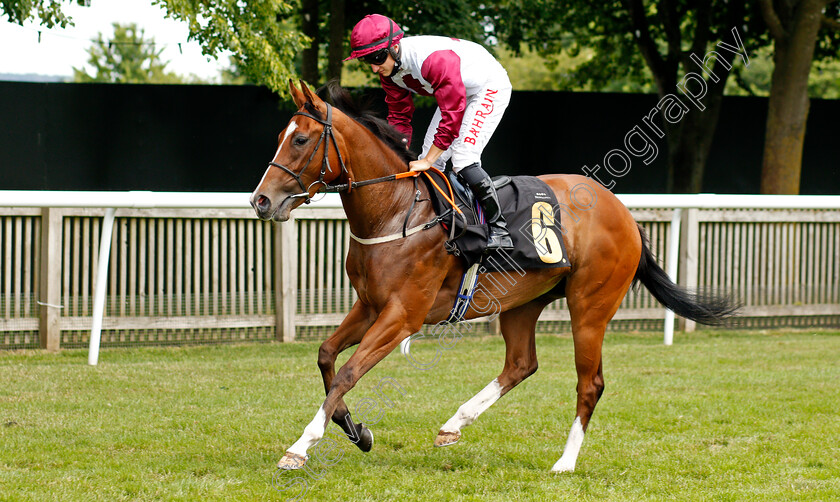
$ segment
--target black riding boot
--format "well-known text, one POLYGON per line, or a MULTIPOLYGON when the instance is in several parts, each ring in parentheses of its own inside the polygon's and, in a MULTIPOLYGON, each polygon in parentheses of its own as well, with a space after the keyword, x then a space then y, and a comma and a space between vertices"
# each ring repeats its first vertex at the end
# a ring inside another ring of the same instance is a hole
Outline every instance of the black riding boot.
POLYGON ((510 250, 514 248, 513 242, 502 214, 497 194, 492 181, 489 176, 481 167, 479 163, 475 163, 461 169, 458 174, 469 185, 484 211, 490 229, 486 251, 492 251, 498 249, 510 250))

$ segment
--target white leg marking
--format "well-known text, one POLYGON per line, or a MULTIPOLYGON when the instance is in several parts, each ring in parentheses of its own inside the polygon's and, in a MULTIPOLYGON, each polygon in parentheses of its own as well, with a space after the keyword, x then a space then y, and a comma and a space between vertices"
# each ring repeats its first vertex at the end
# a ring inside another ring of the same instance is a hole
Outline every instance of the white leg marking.
POLYGON ((312 421, 306 427, 303 434, 299 440, 286 451, 306 457, 308 449, 318 442, 323 436, 325 432, 326 415, 322 405, 312 421))
POLYGON ((458 432, 461 428, 469 425, 474 422, 479 415, 485 411, 501 397, 502 387, 495 378, 494 380, 472 398, 461 406, 456 413, 441 428, 442 431, 449 432, 458 432))
POLYGON ((584 439, 584 432, 581 423, 580 417, 576 417, 572 425, 566 446, 560 459, 554 465, 551 470, 554 472, 573 472, 575 468, 577 458, 584 439))

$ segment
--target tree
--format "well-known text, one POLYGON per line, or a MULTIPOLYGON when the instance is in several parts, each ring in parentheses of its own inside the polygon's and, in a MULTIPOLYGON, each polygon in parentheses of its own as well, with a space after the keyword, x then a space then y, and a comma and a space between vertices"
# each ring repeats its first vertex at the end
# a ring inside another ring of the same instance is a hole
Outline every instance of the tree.
MULTIPOLYGON (((233 52, 244 77, 250 81, 265 85, 282 96, 288 92, 288 80, 298 75, 294 65, 297 55, 309 39, 294 27, 293 16, 296 12, 296 4, 283 0, 151 0, 153 4, 164 7, 167 16, 188 23, 191 38, 200 42, 204 54, 216 57, 225 49, 233 52)), ((61 11, 62 0, 0 0, 3 13, 13 22, 20 24, 29 19, 38 19, 46 27, 72 25, 72 20, 61 11)), ((75 0, 84 4, 86 0, 75 0)))
MULTIPOLYGON (((365 0, 348 4, 345 0, 302 0, 301 7, 289 0, 150 0, 166 10, 167 16, 188 23, 190 38, 199 41, 205 54, 216 57, 224 50, 230 50, 236 59, 237 72, 248 81, 265 85, 282 96, 286 96, 288 79, 301 75, 309 82, 316 85, 332 78, 340 78, 343 59, 348 51, 347 36, 352 25, 365 14, 379 12, 397 18, 410 33, 442 34, 481 41, 487 37, 479 14, 481 4, 478 0, 430 0, 421 4, 415 0, 396 0, 389 2, 378 0, 365 0), (326 78, 322 78, 321 63, 326 60, 326 78)), ((59 0, 0 0, 4 11, 13 22, 21 23, 43 12, 40 18, 46 27, 60 22, 73 24, 71 20, 61 13, 59 0)))
POLYGON ((238 65, 246 79, 266 86, 282 96, 288 94, 288 80, 296 77, 298 73, 294 66, 296 56, 305 46, 308 40, 306 36, 294 28, 295 24, 292 18, 296 10, 296 4, 283 0, 152 0, 153 4, 164 7, 168 16, 189 24, 190 38, 199 41, 205 54, 217 57, 224 50, 229 50, 235 54, 238 65))
POLYGON ((316 84, 320 81, 319 76, 318 65, 320 40, 319 19, 319 4, 318 0, 301 0, 301 10, 300 14, 301 22, 301 31, 310 40, 301 53, 301 77, 308 82, 316 84))
MULTIPOLYGON (((734 67, 732 78, 727 84, 726 95, 733 95, 769 97, 770 93, 772 72, 774 68, 773 60, 774 48, 772 43, 765 47, 761 47, 752 54, 750 67, 744 71, 741 66, 734 67)), ((823 58, 818 60, 816 55, 812 63, 808 83, 808 94, 810 98, 835 99, 840 99, 840 59, 823 58)))
MULTIPOLYGON (((799 194, 802 155, 806 124, 809 110, 808 82, 816 49, 820 45, 829 50, 838 39, 837 33, 840 29, 840 21, 824 14, 831 0, 805 0, 778 2, 759 0, 761 12, 775 45, 774 68, 772 73, 761 180, 761 194, 799 194), (821 40, 819 36, 821 29, 828 32, 821 40)), ((836 17, 840 8, 840 2, 834 2, 833 8, 828 11, 836 17)))
MULTIPOLYGON (((367 14, 377 13, 392 17, 409 35, 426 34, 451 36, 486 43, 488 38, 481 13, 485 6, 482 2, 474 0, 429 0, 421 3, 414 0, 394 0, 390 1, 370 0, 348 3, 344 0, 302 0, 301 30, 314 42, 303 54, 302 71, 304 79, 314 84, 322 83, 328 80, 342 78, 343 59, 349 54, 348 35, 354 24, 367 14), (325 73, 317 63, 326 59, 325 73), (328 40, 325 48, 321 40, 328 40), (316 45, 321 52, 315 50, 316 45)), ((352 82, 360 80, 353 77, 352 82)))
MULTIPOLYGON (((525 44, 547 55, 561 51, 576 53, 586 49, 594 51, 594 57, 578 67, 575 76, 582 83, 601 89, 617 79, 644 79, 644 68, 649 71, 662 105, 664 100, 675 104, 674 97, 683 102, 678 120, 661 120, 668 153, 668 190, 675 192, 698 192, 701 188, 704 169, 717 123, 725 85, 734 62, 748 62, 742 39, 734 40, 735 34, 760 32, 760 19, 751 15, 744 2, 669 0, 654 3, 641 0, 615 0, 603 2, 519 0, 506 0, 497 4, 493 12, 488 14, 494 25, 497 36, 515 49, 518 44, 525 44), (720 41, 743 50, 728 51, 714 45, 720 41), (686 99, 691 92, 702 98, 686 99), (698 65, 691 55, 703 64, 698 65)), ((613 177, 622 175, 620 168, 611 173, 613 177)))
POLYGON ((165 71, 168 63, 159 58, 163 49, 156 49, 154 39, 145 39, 143 30, 138 30, 136 24, 122 25, 114 23, 114 37, 106 42, 100 32, 93 46, 88 51, 90 57, 88 62, 93 68, 94 72, 91 76, 83 69, 74 68, 74 81, 79 82, 142 83, 180 83, 184 81, 176 74, 165 71))
MULTIPOLYGON (((72 20, 62 12, 60 0, 0 0, 0 6, 4 15, 8 17, 10 22, 21 25, 25 22, 31 20, 38 20, 40 24, 50 28, 56 26, 64 28, 68 25, 73 25, 72 20)), ((81 5, 85 5, 84 0, 76 0, 81 5)))

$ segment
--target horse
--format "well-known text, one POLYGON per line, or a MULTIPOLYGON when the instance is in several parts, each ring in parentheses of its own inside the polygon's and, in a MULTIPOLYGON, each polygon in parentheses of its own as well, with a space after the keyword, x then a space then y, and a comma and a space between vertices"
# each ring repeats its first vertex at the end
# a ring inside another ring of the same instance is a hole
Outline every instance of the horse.
MULTIPOLYGON (((354 422, 343 397, 373 367, 425 324, 437 324, 448 318, 466 265, 444 247, 449 235, 439 225, 426 229, 436 216, 428 201, 430 192, 423 183, 415 184, 406 164, 411 160, 401 136, 383 120, 370 113, 355 111, 346 91, 332 89, 334 108, 301 82, 299 90, 291 80, 288 87, 298 110, 278 137, 277 151, 249 200, 260 220, 288 221, 290 212, 324 190, 340 191, 351 234, 345 269, 359 297, 339 327, 320 346, 317 361, 327 396, 303 433, 278 462, 278 469, 300 469, 307 463, 307 451, 322 438, 331 418, 362 451, 371 451, 374 436, 366 425, 354 422), (357 349, 336 373, 335 362, 339 353, 357 344, 357 349)), ((503 371, 440 427, 434 446, 447 446, 461 440, 462 430, 497 401, 538 369, 534 334, 541 311, 552 302, 565 296, 570 314, 577 382, 576 412, 563 453, 551 469, 556 472, 573 472, 590 419, 605 387, 601 355, 606 328, 632 284, 641 282, 659 302, 681 316, 706 324, 719 324, 737 310, 727 298, 688 292, 672 282, 651 253, 647 238, 626 207, 608 190, 591 179, 580 175, 551 174, 540 177, 556 195, 565 216, 560 228, 571 267, 528 269, 512 283, 497 272, 484 274, 465 319, 486 316, 487 310, 475 306, 496 302, 500 329, 506 348, 503 371)))

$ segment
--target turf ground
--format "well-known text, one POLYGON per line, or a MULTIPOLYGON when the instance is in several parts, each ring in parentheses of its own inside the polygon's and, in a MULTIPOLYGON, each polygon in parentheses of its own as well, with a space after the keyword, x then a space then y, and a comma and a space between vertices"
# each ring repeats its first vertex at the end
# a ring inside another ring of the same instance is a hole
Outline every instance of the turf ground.
MULTIPOLYGON (((538 338, 539 371, 496 404, 466 430, 459 444, 442 449, 431 446, 438 428, 468 399, 495 377, 502 367, 504 350, 501 338, 462 339, 427 370, 419 370, 395 352, 366 376, 346 399, 352 410, 366 408, 376 442, 371 453, 363 454, 345 440, 325 441, 304 472, 276 474, 273 466, 313 417, 323 397, 315 343, 103 350, 98 368, 86 366, 86 351, 0 353, 0 500, 288 500, 302 492, 302 500, 356 501, 451 500, 479 501, 520 500, 839 500, 840 492, 840 332, 705 332, 677 334, 673 347, 662 346, 660 333, 608 334, 604 347, 605 391, 586 436, 575 474, 556 475, 548 472, 560 454, 574 416, 575 380, 571 338, 544 336, 538 338)), ((435 343, 425 341, 414 345, 417 361, 432 361, 435 343)))

